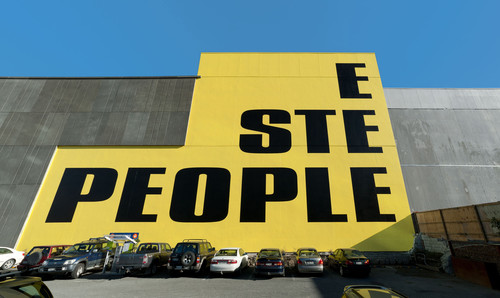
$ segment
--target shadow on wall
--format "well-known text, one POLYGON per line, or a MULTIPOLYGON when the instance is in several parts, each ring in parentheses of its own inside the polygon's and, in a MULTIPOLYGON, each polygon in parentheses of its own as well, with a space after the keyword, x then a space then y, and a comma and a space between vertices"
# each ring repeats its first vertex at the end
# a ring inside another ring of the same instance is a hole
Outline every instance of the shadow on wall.
POLYGON ((384 230, 372 236, 353 246, 355 248, 361 251, 394 251, 394 247, 399 247, 398 251, 407 251, 411 249, 413 244, 413 236, 415 232, 411 215, 408 215, 407 217, 384 230), (411 233, 411 237, 407 236, 411 233))

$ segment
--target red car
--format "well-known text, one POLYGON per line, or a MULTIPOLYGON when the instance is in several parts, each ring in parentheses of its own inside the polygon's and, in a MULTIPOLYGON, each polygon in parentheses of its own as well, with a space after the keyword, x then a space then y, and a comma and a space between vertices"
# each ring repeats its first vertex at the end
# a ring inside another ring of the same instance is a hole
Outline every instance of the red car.
POLYGON ((60 255, 65 250, 72 245, 55 245, 53 246, 36 246, 32 248, 17 267, 18 271, 28 271, 31 269, 39 267, 46 259, 54 257, 60 255))

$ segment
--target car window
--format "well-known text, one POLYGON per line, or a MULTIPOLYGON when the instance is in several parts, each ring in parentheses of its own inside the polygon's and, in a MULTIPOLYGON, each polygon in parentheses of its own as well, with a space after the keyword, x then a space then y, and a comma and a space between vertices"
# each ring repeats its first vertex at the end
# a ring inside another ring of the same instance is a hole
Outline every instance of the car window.
POLYGON ((171 246, 169 244, 165 244, 167 250, 171 250, 171 246))
POLYGON ((239 252, 240 256, 243 256, 245 253, 243 249, 239 249, 239 252))
POLYGON ((364 257, 364 256, 360 251, 356 250, 346 250, 345 252, 345 256, 349 258, 356 257, 364 257))
POLYGON ((11 253, 13 252, 8 249, 4 248, 0 248, 0 254, 6 254, 11 253))
POLYGON ((319 255, 317 251, 313 249, 302 249, 304 250, 300 250, 298 255, 300 256, 298 257, 319 257, 319 255))
POLYGON ((204 254, 208 253, 207 245, 206 243, 202 243, 201 246, 200 253, 204 254))
POLYGON ((18 287, 14 288, 15 290, 22 293, 28 297, 52 297, 49 290, 48 289, 43 282, 35 282, 35 283, 28 285, 18 287))
POLYGON ((64 252, 67 253, 86 253, 90 251, 91 251, 94 246, 94 244, 86 243, 81 243, 83 244, 78 244, 74 245, 64 252))
POLYGON ((280 254, 278 250, 261 250, 260 254, 259 252, 259 256, 260 258, 271 257, 280 257, 280 254))
POLYGON ((218 251, 215 256, 237 256, 237 250, 235 249, 222 249, 218 251))
POLYGON ((192 243, 181 243, 176 246, 174 250, 174 253, 184 253, 188 251, 191 251, 195 253, 197 252, 198 244, 192 243))
POLYGON ((38 252, 44 255, 47 255, 49 250, 49 248, 47 247, 36 247, 32 248, 28 254, 29 255, 33 254, 34 253, 38 252))

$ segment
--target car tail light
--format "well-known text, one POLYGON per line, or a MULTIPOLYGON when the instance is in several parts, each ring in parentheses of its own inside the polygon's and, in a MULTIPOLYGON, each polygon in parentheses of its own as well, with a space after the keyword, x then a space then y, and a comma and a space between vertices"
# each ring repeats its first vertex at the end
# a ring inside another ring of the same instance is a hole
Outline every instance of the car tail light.
POLYGON ((323 261, 321 258, 318 263, 319 265, 323 265, 323 261))
POLYGON ((144 254, 142 263, 145 264, 146 264, 148 260, 148 256, 146 254, 145 256, 144 254))
POLYGON ((302 261, 300 259, 296 262, 299 264, 302 264, 302 261))
POLYGON ((353 265, 353 262, 351 260, 347 260, 346 263, 348 265, 353 265))
POLYGON ((371 263, 370 262, 368 258, 367 260, 363 263, 367 265, 371 263))
POLYGON ((212 259, 211 264, 218 264, 218 261, 217 260, 213 260, 212 259))
POLYGON ((257 261, 256 266, 264 266, 265 264, 266 263, 258 262, 257 261))
POLYGON ((281 266, 284 264, 280 261, 278 262, 274 262, 273 265, 277 266, 281 266))
POLYGON ((236 264, 237 262, 237 260, 233 259, 227 260, 227 263, 230 264, 236 264))
POLYGON ((196 262, 198 265, 200 262, 200 257, 197 257, 196 262))

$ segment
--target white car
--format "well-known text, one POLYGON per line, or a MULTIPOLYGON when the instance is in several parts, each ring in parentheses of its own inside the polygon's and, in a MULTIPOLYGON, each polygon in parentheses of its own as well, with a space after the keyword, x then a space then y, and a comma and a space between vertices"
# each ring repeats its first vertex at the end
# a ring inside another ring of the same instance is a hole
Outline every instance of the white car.
POLYGON ((25 253, 21 251, 18 251, 14 249, 6 247, 0 247, 0 269, 5 270, 9 269, 20 263, 23 260, 25 253))
POLYGON ((248 255, 244 252, 242 248, 234 247, 230 248, 223 248, 218 251, 212 259, 210 266, 210 272, 213 273, 223 274, 226 273, 238 273, 248 265, 248 255))

